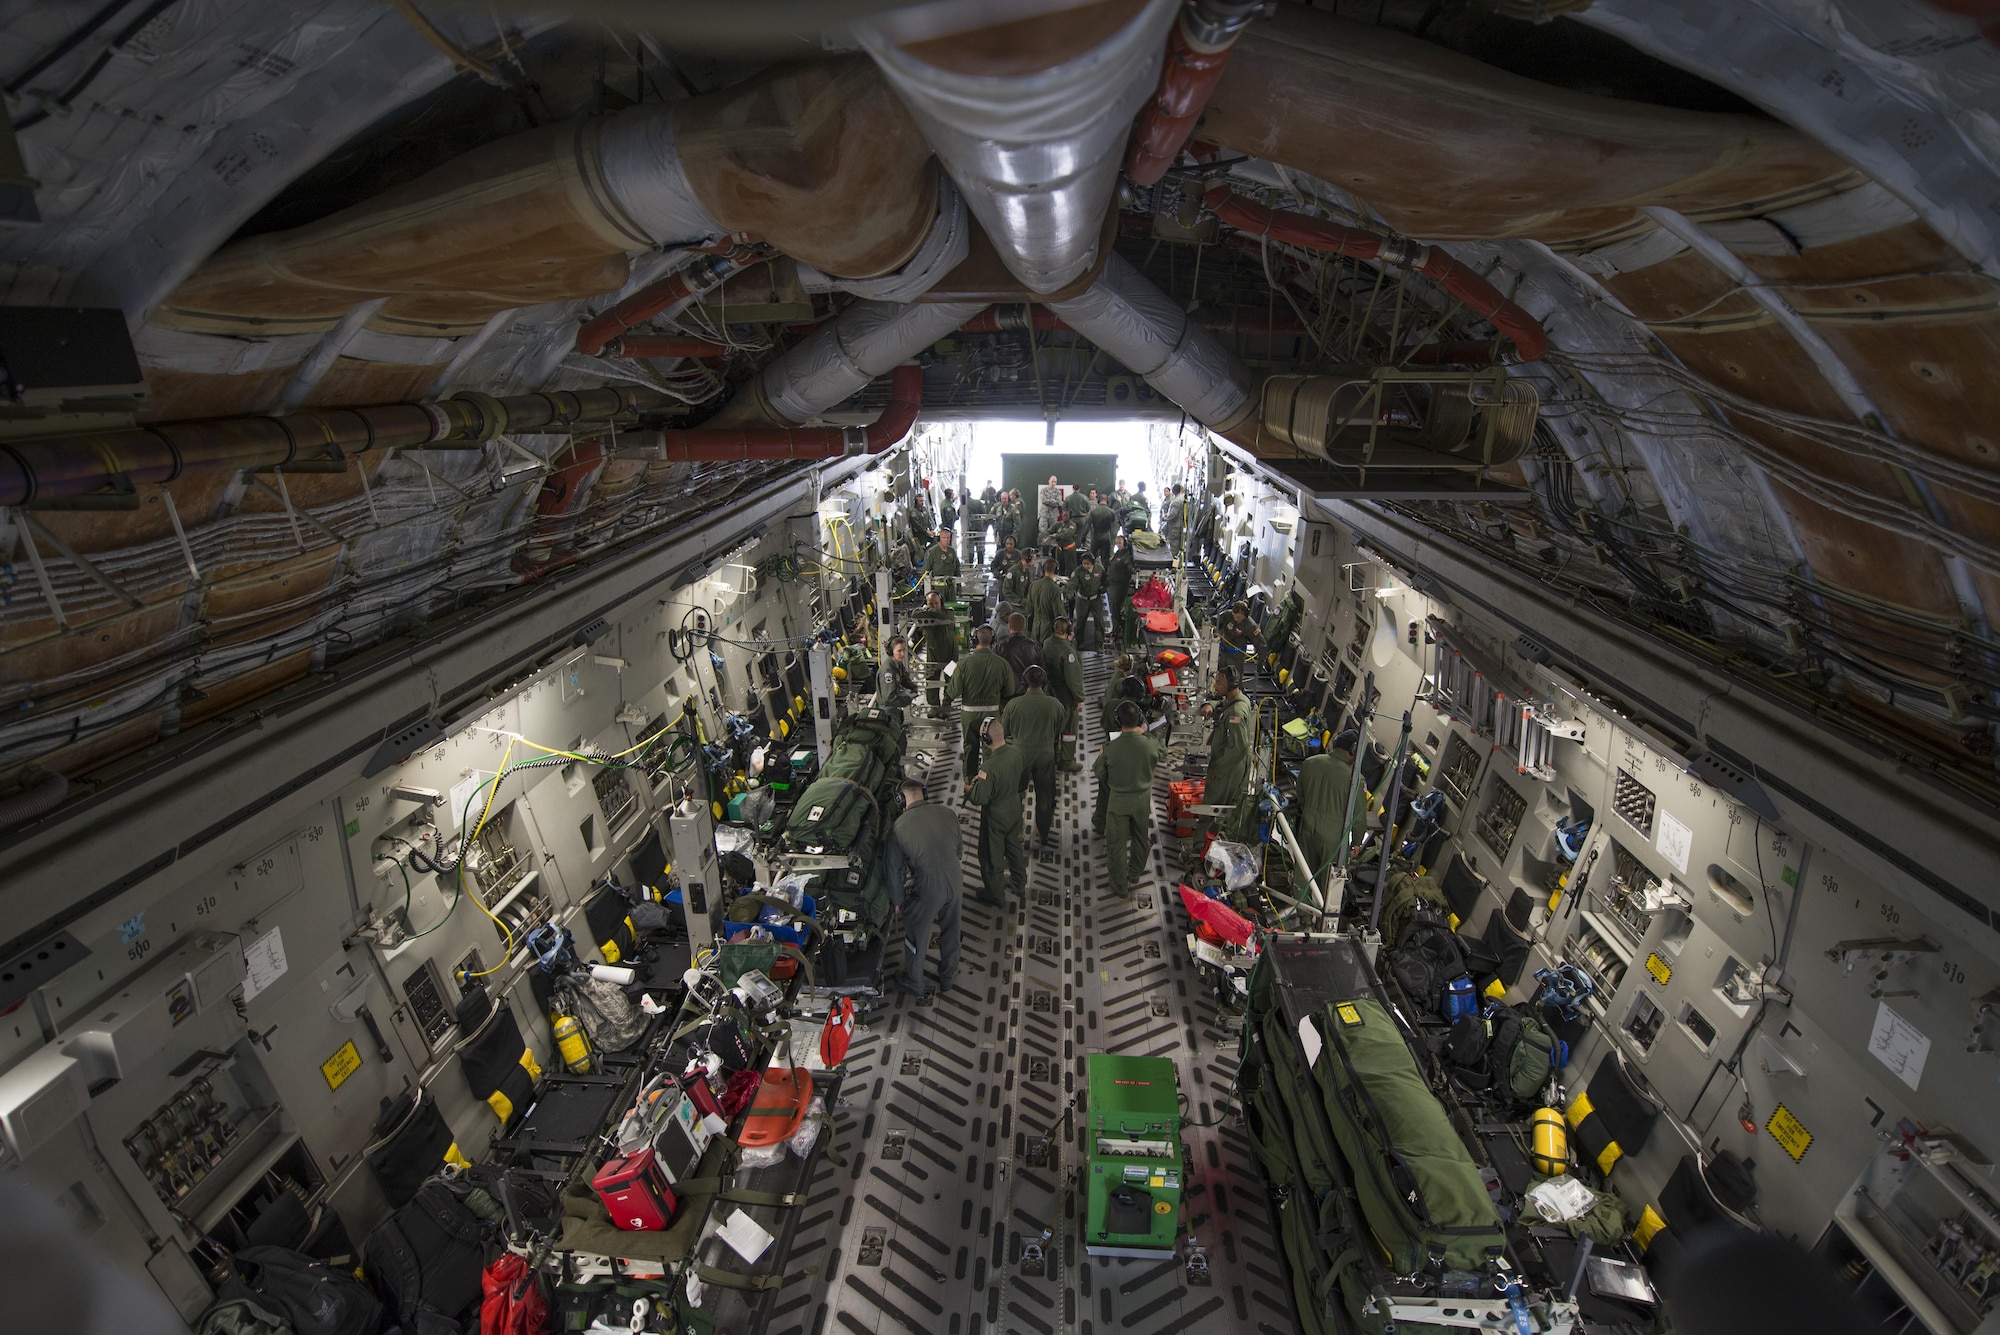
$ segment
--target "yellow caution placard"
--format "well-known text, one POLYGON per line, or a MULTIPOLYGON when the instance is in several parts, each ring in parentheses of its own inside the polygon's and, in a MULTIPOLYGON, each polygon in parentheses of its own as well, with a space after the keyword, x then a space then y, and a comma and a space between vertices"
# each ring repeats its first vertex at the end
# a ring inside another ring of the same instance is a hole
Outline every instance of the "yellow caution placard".
POLYGON ((331 1090, 336 1090, 362 1065, 362 1059, 354 1042, 350 1040, 321 1065, 320 1069, 331 1090))
POLYGON ((1795 1163, 1799 1162, 1812 1143, 1814 1137, 1784 1105, 1779 1104, 1766 1125, 1766 1129, 1787 1153, 1795 1163))
POLYGON ((1649 953, 1645 963, 1645 968, 1654 981, 1663 986, 1668 983, 1672 975, 1672 967, 1657 952, 1649 953))
POLYGON ((1336 1011, 1343 1024, 1351 1026, 1359 1026, 1363 1024, 1363 1019, 1356 1006, 1351 1003, 1343 1002, 1337 1004, 1336 1011))

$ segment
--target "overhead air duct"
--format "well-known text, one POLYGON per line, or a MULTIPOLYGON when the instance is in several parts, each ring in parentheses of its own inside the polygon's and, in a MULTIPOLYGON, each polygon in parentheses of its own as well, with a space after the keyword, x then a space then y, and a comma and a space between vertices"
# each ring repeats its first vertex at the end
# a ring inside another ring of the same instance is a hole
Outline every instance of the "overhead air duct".
POLYGON ((809 422, 887 372, 920 353, 984 309, 984 303, 896 303, 858 300, 771 362, 710 424, 718 428, 762 424, 784 426, 809 422))
POLYGON ((1166 34, 1180 0, 1094 0, 972 31, 939 31, 936 6, 890 15, 856 31, 858 37, 902 97, 1010 271, 1033 293, 1056 292, 1083 276, 1095 262, 1126 136, 1157 84, 1166 34))
POLYGON ((662 457, 669 462, 769 460, 818 460, 835 458, 852 453, 880 454, 905 438, 915 423, 922 402, 922 370, 912 364, 894 369, 890 402, 878 419, 863 429, 821 428, 757 428, 672 430, 662 433, 662 457))
POLYGON ((1156 390, 1211 429, 1225 434, 1247 423, 1257 409, 1252 374, 1204 328, 1188 319, 1186 313, 1121 256, 1112 254, 1097 281, 1080 296, 1049 306, 1060 319, 1141 377, 1156 390))
POLYGON ((621 386, 496 398, 476 392, 430 403, 411 402, 361 407, 323 408, 282 415, 154 424, 125 429, 0 443, 0 505, 14 506, 85 497, 119 484, 166 483, 190 474, 269 469, 344 460, 347 454, 388 447, 419 448, 453 442, 450 448, 468 448, 508 431, 534 432, 617 418, 655 398, 649 390, 621 386))
MULTIPOLYGON (((375 328, 474 328, 502 309, 604 294, 627 282, 629 253, 748 235, 827 277, 830 284, 906 300, 924 291, 964 258, 967 245, 963 206, 931 157, 931 147, 874 65, 859 55, 774 69, 738 85, 673 104, 646 104, 603 119, 549 126, 484 145, 404 185, 306 226, 231 243, 195 272, 152 317, 156 323, 204 332, 265 335, 328 329, 361 300, 390 298, 371 324, 375 328)), ((699 286, 716 266, 705 259, 691 281, 699 286)))

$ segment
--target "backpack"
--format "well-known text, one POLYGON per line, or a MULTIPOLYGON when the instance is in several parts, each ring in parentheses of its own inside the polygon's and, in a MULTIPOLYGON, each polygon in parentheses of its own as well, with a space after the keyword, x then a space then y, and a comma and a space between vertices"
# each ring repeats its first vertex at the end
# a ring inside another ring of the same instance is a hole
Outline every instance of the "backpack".
POLYGON ((1442 888, 1435 879, 1405 871, 1394 870, 1393 866, 1384 890, 1379 923, 1384 942, 1400 943, 1412 915, 1422 907, 1443 923, 1445 919, 1447 900, 1442 888))
POLYGON ((275 1320, 290 1335, 375 1335, 382 1323, 382 1305, 354 1275, 313 1260, 295 1251, 278 1246, 247 1247, 234 1253, 230 1264, 238 1277, 225 1281, 216 1303, 201 1321, 205 1330, 212 1316, 223 1330, 263 1331, 275 1320))
POLYGON ((375 1230, 364 1246, 364 1268, 395 1311, 405 1335, 457 1334, 463 1319, 480 1300, 490 1234, 489 1225, 470 1209, 451 1183, 436 1179, 420 1188, 416 1196, 375 1230))
POLYGON ((1490 1067, 1494 1087, 1502 1090, 1516 1103, 1527 1103, 1540 1095, 1557 1066, 1559 1055, 1564 1055, 1563 1046, 1548 1028, 1533 1016, 1503 1004, 1495 1004, 1490 1013, 1492 1032, 1490 1067))
POLYGON ((283 1318, 268 1310, 248 1296, 218 1298, 199 1317, 194 1328, 197 1335, 294 1335, 292 1328, 283 1318))
POLYGON ((1402 989, 1411 1005, 1425 1015, 1435 1018, 1441 1014, 1443 989, 1450 980, 1466 973, 1465 963, 1456 938, 1442 919, 1427 907, 1411 912, 1394 949, 1386 957, 1388 971, 1402 989))
POLYGON ((1440 1054, 1454 1083, 1469 1090, 1484 1090, 1493 1080, 1490 1056, 1497 1037, 1482 1016, 1463 1016, 1454 1022, 1442 1041, 1440 1054))

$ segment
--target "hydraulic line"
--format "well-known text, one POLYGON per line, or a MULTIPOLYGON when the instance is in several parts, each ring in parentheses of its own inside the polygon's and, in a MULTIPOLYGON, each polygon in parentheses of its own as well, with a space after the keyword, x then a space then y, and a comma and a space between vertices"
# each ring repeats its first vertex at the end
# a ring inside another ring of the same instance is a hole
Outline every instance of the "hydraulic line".
POLYGON ((575 350, 593 357, 604 352, 609 342, 638 325, 695 300, 719 286, 738 271, 769 256, 770 248, 760 243, 745 242, 732 246, 726 253, 706 256, 662 279, 646 285, 585 322, 576 334, 575 350))
POLYGON ((1306 249, 1409 268, 1437 282, 1444 290, 1511 340, 1524 362, 1540 361, 1548 351, 1547 335, 1535 318, 1442 249, 1331 222, 1295 212, 1271 209, 1236 195, 1223 181, 1209 185, 1205 200, 1223 222, 1237 230, 1306 249))
POLYGON ((1166 55, 1154 96, 1138 116, 1125 164, 1125 174, 1136 186, 1147 187, 1158 183, 1186 143, 1222 76, 1239 35, 1263 6, 1261 0, 1190 0, 1168 37, 1166 55))

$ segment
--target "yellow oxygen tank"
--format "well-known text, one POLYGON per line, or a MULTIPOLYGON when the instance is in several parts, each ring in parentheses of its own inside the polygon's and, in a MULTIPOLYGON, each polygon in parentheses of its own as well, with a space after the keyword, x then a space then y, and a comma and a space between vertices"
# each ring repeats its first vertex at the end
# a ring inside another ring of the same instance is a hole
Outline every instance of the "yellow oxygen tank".
POLYGON ((1559 1176, 1567 1171, 1569 1155, 1568 1146, 1568 1129, 1562 1113, 1551 1107, 1543 1107, 1536 1110, 1531 1117, 1531 1149, 1530 1162, 1535 1171, 1549 1177, 1559 1176))
POLYGON ((589 1074, 594 1068, 594 1053, 587 1033, 579 1020, 574 1016, 558 1012, 552 1016, 552 1033, 565 1068, 572 1074, 589 1074))

